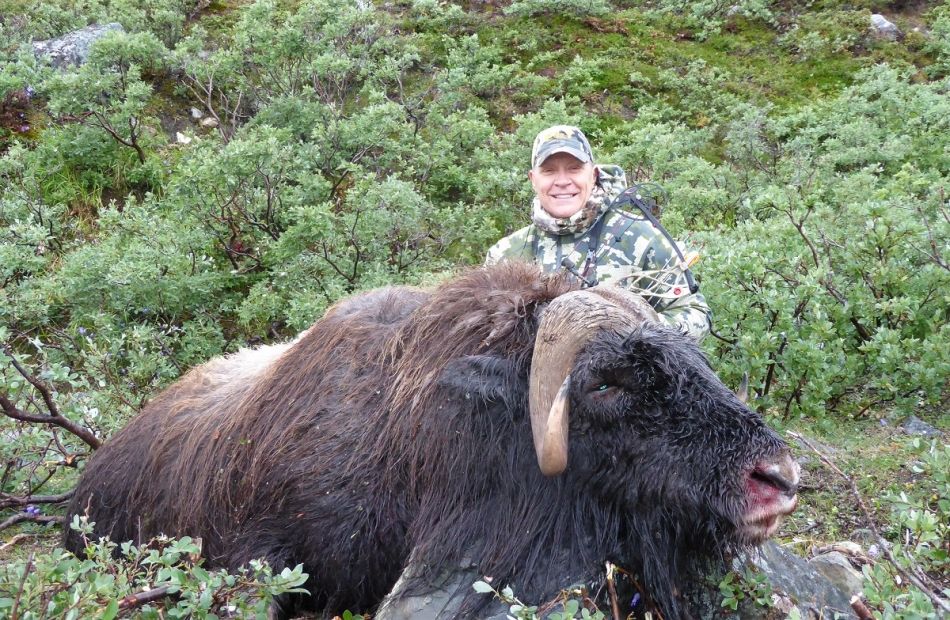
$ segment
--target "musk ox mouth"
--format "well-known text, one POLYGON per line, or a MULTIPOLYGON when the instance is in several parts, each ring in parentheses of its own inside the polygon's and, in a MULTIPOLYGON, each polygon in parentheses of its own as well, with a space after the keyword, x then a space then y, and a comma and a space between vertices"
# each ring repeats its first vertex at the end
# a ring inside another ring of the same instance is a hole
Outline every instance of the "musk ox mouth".
POLYGON ((738 528, 740 537, 751 544, 760 544, 776 532, 781 523, 782 518, 792 513, 797 505, 797 490, 800 479, 800 466, 787 454, 783 454, 776 459, 759 461, 745 477, 746 509, 738 528))

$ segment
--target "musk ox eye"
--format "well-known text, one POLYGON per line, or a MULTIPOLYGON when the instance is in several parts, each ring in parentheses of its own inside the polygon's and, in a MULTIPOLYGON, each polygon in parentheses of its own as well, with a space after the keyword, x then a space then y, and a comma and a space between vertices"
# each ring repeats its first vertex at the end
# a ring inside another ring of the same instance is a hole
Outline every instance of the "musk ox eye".
POLYGON ((608 390, 610 386, 607 384, 602 384, 597 387, 597 391, 602 392, 608 390))

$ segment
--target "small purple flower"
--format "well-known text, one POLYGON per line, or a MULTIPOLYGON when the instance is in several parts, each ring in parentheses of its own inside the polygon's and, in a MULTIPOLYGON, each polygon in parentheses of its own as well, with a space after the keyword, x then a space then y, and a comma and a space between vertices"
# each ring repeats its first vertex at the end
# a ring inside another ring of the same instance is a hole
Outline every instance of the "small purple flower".
POLYGON ((33 505, 27 505, 24 512, 31 516, 39 516, 42 512, 41 508, 37 506, 33 505))
POLYGON ((81 335, 85 335, 86 333, 86 329, 83 327, 79 327, 78 329, 78 333, 81 335))
POLYGON ((640 593, 635 593, 631 600, 630 606, 631 608, 635 608, 638 604, 639 603, 641 598, 640 593))
POLYGON ((26 124, 19 126, 19 132, 24 133, 29 131, 30 129, 30 125, 26 124))
POLYGON ((28 99, 32 99, 35 94, 35 90, 34 88, 30 86, 26 86, 24 90, 25 95, 28 99))

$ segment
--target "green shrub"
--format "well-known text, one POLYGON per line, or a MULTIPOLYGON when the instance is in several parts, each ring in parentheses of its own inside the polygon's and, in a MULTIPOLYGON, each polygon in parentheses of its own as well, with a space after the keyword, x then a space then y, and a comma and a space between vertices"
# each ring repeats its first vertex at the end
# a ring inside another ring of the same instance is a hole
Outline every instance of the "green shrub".
POLYGON ((605 0, 516 0, 504 9, 505 14, 518 17, 528 17, 542 15, 570 15, 577 18, 590 17, 601 17, 611 13, 612 9, 609 3, 605 0))
POLYGON ((803 13, 797 17, 796 21, 779 39, 780 44, 796 54, 800 60, 816 59, 852 49, 863 41, 868 35, 870 19, 868 11, 852 10, 846 11, 834 10, 803 13))
MULTIPOLYGON (((57 548, 50 553, 4 564, 0 569, 0 615, 15 614, 24 620, 44 617, 80 618, 95 617, 107 619, 116 618, 124 610, 134 609, 141 618, 182 618, 211 619, 221 617, 266 617, 274 598, 281 595, 306 592, 300 586, 308 579, 300 564, 293 569, 285 568, 275 576, 266 563, 256 560, 234 571, 209 570, 202 567, 200 540, 185 537, 180 539, 159 538, 138 547, 127 542, 120 545, 105 539, 89 543, 85 550, 86 560, 57 548), (157 595, 151 600, 143 597, 143 592, 157 595)), ((91 532, 91 525, 76 516, 72 526, 85 532, 91 532)))
POLYGON ((646 5, 656 14, 681 21, 683 25, 696 31, 700 38, 705 38, 720 31, 727 20, 738 17, 761 20, 770 22, 774 19, 773 7, 775 3, 770 0, 701 0, 697 1, 679 0, 656 0, 648 2, 636 2, 637 5, 646 5))
POLYGON ((950 77, 950 5, 944 4, 933 9, 928 15, 930 27, 930 31, 923 48, 934 56, 934 62, 926 68, 927 74, 934 79, 950 77))
MULTIPOLYGON (((929 443, 915 439, 919 460, 912 465, 911 469, 918 483, 914 494, 904 492, 890 495, 884 499, 891 507, 893 518, 888 537, 893 543, 891 552, 903 570, 939 585, 934 576, 946 576, 950 563, 946 544, 950 537, 950 446, 936 441, 929 443)), ((864 568, 864 592, 871 606, 881 611, 883 618, 939 618, 943 616, 928 597, 904 577, 900 576, 893 565, 882 561, 864 568)), ((944 601, 950 594, 950 587, 943 589, 944 601)))

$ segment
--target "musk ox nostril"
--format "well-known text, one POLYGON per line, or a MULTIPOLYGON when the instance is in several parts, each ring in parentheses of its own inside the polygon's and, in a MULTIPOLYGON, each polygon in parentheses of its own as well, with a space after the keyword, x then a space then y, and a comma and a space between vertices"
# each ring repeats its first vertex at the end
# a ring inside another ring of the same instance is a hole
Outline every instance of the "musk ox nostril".
POLYGON ((791 497, 796 495, 800 478, 799 467, 788 455, 784 455, 777 461, 759 463, 750 474, 752 478, 775 487, 784 494, 791 497))

